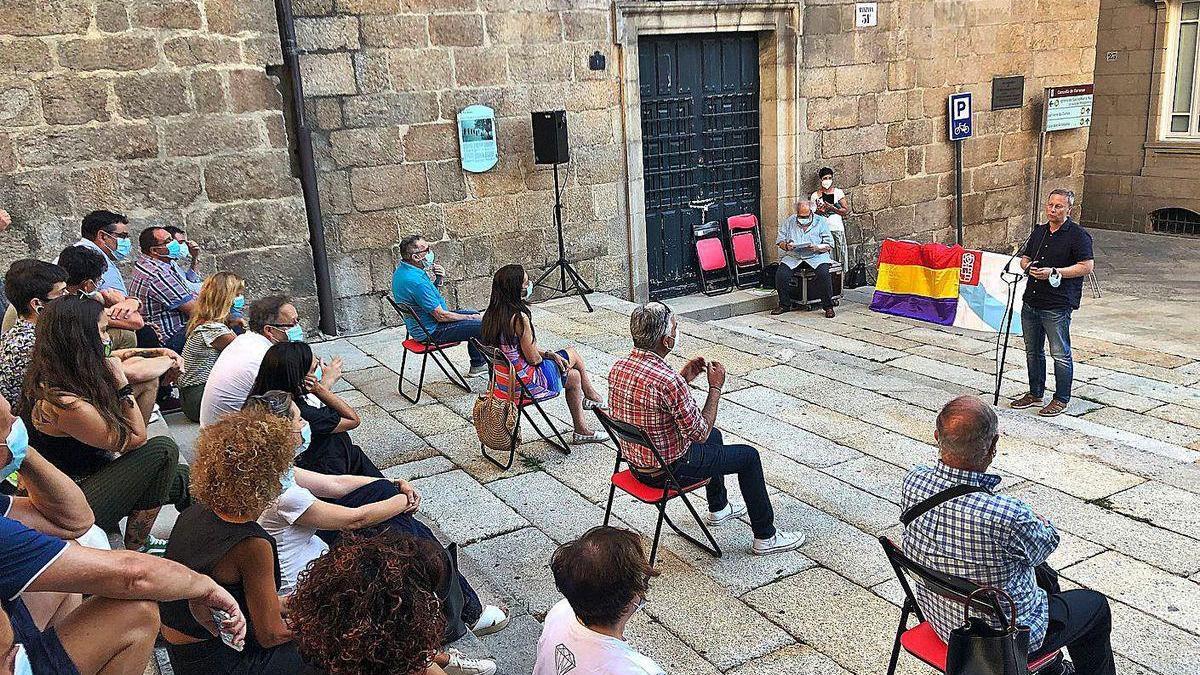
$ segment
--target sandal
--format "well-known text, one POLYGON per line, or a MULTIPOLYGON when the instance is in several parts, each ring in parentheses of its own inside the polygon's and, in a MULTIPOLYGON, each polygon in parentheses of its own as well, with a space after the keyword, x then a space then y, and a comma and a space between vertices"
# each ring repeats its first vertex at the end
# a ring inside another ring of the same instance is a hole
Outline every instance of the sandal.
POLYGON ((1067 403, 1057 399, 1052 399, 1050 403, 1038 411, 1038 415, 1044 417, 1050 417, 1057 416, 1066 411, 1068 405, 1067 403))
POLYGON ((586 410, 598 410, 605 411, 609 409, 609 406, 606 402, 597 400, 589 399, 585 397, 583 401, 583 408, 586 410))

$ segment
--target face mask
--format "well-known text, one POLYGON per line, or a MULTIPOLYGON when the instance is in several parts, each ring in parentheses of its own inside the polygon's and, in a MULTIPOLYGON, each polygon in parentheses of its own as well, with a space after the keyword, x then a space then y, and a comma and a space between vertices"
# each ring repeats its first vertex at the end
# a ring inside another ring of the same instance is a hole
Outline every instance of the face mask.
MULTIPOLYGON (((113 255, 116 260, 125 260, 132 251, 132 241, 128 238, 117 238, 115 248, 113 251, 113 255)), ((108 235, 114 237, 116 235, 108 235)))
POLYGON ((295 456, 297 457, 308 449, 311 443, 311 428, 309 423, 305 422, 300 432, 302 440, 300 445, 295 450, 295 456))
POLYGON ((1058 273, 1057 270, 1048 277, 1048 281, 1051 286, 1055 288, 1059 287, 1062 281, 1061 273, 1058 273))
POLYGON ((678 353, 679 349, 680 341, 680 332, 677 327, 675 332, 672 336, 672 345, 668 351, 668 353, 678 353))
POLYGON ((233 299, 231 307, 233 311, 241 312, 245 306, 245 299, 243 295, 238 295, 233 299))
POLYGON ((810 216, 808 217, 804 217, 802 218, 798 217, 798 222, 802 225, 809 225, 812 221, 812 217, 810 216))
POLYGON ((323 373, 322 367, 318 366, 314 372, 313 375, 318 382, 322 379, 323 373))
POLYGON ((830 178, 826 178, 821 180, 821 185, 823 189, 830 189, 834 181, 830 178))
POLYGON ((11 454, 10 462, 0 470, 0 481, 7 478, 18 471, 26 455, 29 443, 28 433, 24 423, 20 418, 16 418, 6 440, 6 444, 11 454))
POLYGON ((98 289, 86 293, 87 297, 95 301, 103 303, 103 297, 100 291, 98 289))
POLYGON ((304 342, 304 329, 298 324, 297 324, 287 329, 286 334, 289 341, 294 342, 304 342))
POLYGON ((103 353, 104 358, 108 358, 112 356, 113 349, 111 339, 106 341, 102 341, 103 353))
POLYGON ((534 285, 531 281, 524 289, 523 294, 523 298, 527 300, 531 297, 534 289, 534 285))
POLYGON ((183 247, 177 240, 172 240, 164 246, 167 250, 167 257, 173 260, 179 260, 183 254, 183 247))
POLYGON ((436 257, 434 252, 431 250, 426 253, 426 255, 422 261, 422 266, 426 269, 431 269, 434 263, 436 257))
POLYGON ((294 467, 289 467, 285 473, 280 477, 280 482, 283 492, 285 492, 292 487, 295 486, 294 471, 294 467))

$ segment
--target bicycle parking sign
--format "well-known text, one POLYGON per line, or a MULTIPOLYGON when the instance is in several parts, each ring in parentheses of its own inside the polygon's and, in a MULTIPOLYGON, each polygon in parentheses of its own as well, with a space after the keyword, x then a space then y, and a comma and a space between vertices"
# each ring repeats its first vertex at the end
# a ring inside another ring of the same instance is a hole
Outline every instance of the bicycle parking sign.
POLYGON ((972 137, 972 101, 970 92, 963 92, 950 95, 948 101, 949 140, 954 141, 960 141, 972 137))

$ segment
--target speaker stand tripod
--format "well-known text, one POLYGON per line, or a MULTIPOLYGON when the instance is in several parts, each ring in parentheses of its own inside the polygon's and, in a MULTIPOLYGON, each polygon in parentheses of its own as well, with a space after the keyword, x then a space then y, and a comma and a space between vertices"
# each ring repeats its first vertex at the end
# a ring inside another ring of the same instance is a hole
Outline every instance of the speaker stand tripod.
POLYGON ((555 292, 557 297, 564 297, 578 294, 583 301, 588 312, 594 311, 586 295, 594 292, 582 278, 572 264, 567 260, 563 235, 562 210, 558 171, 559 165, 556 161, 553 165, 554 179, 554 219, 557 230, 559 259, 543 272, 534 282, 534 286, 543 288, 555 292), (557 270, 559 274, 559 283, 554 286, 543 282, 557 270))

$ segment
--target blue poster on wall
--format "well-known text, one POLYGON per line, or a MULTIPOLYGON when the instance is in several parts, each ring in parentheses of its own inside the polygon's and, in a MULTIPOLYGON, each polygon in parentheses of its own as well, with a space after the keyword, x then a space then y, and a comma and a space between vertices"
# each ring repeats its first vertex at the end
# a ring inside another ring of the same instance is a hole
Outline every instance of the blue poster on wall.
POLYGON ((462 167, 465 171, 477 173, 484 172, 494 167, 498 161, 495 116, 493 108, 481 105, 472 105, 462 110, 457 116, 459 143, 462 167))

